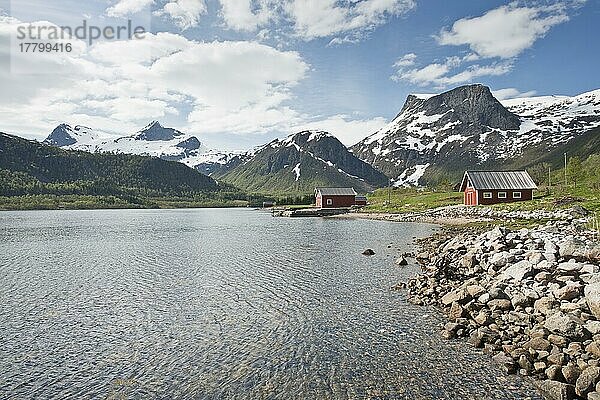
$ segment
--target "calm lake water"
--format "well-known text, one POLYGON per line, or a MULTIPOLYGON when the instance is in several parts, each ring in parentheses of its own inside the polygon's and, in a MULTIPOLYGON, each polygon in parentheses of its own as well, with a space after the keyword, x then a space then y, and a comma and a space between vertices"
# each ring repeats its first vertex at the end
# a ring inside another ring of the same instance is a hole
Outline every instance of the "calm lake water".
POLYGON ((487 358, 460 341, 443 341, 438 334, 442 320, 435 310, 406 303, 403 294, 389 288, 416 271, 416 266, 400 268, 392 264, 399 251, 409 250, 413 238, 429 235, 433 226, 354 220, 272 218, 269 213, 231 208, 226 210, 148 210, 0 212, 0 399, 486 399, 508 399, 539 398, 529 384, 516 377, 506 377, 487 358), (369 246, 377 255, 367 258, 360 253, 369 246))

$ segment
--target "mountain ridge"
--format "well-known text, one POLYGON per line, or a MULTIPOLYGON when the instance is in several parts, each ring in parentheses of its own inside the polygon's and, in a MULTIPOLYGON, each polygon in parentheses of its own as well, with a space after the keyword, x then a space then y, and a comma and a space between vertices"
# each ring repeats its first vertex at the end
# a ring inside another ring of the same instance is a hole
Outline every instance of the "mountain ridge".
POLYGON ((482 168, 501 169, 509 165, 524 164, 518 160, 531 152, 550 152, 558 146, 564 146, 571 140, 600 125, 600 90, 590 91, 577 96, 542 97, 526 98, 498 101, 488 87, 479 84, 462 86, 437 95, 410 95, 396 117, 384 127, 350 148, 353 153, 393 178, 396 186, 423 184, 433 184, 444 179, 456 179, 465 169, 482 168))
POLYGON ((157 157, 169 161, 178 161, 207 175, 211 174, 214 169, 230 160, 236 154, 212 150, 207 147, 193 134, 188 134, 173 128, 164 127, 157 121, 153 121, 134 134, 115 138, 104 135, 92 129, 78 125, 71 126, 65 122, 56 127, 43 143, 71 150, 79 150, 97 153, 131 154, 157 157))

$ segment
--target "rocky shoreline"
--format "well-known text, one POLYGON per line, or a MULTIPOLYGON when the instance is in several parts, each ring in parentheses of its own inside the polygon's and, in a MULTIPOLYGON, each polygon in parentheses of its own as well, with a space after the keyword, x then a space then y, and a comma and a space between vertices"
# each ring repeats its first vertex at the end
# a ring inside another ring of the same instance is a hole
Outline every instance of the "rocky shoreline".
MULTIPOLYGON (((537 227, 514 230, 498 226, 491 230, 447 228, 434 236, 418 241, 421 249, 415 257, 422 267, 423 273, 411 279, 404 285, 408 291, 408 300, 414 304, 439 306, 449 319, 440 333, 447 339, 462 338, 491 356, 508 373, 516 373, 534 378, 542 394, 548 399, 600 399, 600 246, 597 232, 586 229, 586 221, 577 209, 555 212, 539 211, 510 213, 472 207, 470 213, 492 219, 551 219, 537 227)), ((465 209, 435 210, 448 219, 454 211, 457 216, 465 209)))
POLYGON ((519 220, 524 221, 557 220, 575 220, 579 219, 584 222, 587 211, 581 207, 577 206, 565 209, 552 211, 546 210, 513 210, 499 209, 488 207, 473 207, 461 205, 454 205, 452 206, 440 207, 418 212, 392 213, 367 212, 359 211, 336 216, 333 218, 355 218, 390 221, 393 222, 413 222, 432 223, 444 225, 456 226, 465 225, 470 223, 500 221, 510 222, 519 220))

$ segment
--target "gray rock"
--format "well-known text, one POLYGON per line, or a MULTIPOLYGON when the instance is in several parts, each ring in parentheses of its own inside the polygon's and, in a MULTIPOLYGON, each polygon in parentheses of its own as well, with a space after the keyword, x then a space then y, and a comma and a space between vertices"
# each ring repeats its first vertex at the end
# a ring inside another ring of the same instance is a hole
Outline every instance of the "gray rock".
POLYGON ((588 393, 587 398, 589 400, 600 400, 600 392, 595 391, 593 392, 588 393))
POLYGON ((586 285, 584 289, 584 293, 586 301, 590 310, 594 315, 595 317, 600 319, 600 282, 594 282, 586 285))
POLYGON ((558 307, 559 303, 555 300, 550 297, 541 297, 541 298, 535 301, 534 304, 534 310, 535 310, 545 315, 549 314, 558 307))
POLYGON ((548 355, 547 360, 550 363, 558 366, 562 366, 566 364, 566 355, 562 353, 556 353, 548 355))
POLYGON ((554 380, 559 381, 563 379, 561 371, 561 367, 558 365, 551 365, 545 370, 545 374, 548 379, 550 380, 554 380))
POLYGON ((516 364, 513 359, 509 356, 502 352, 499 353, 492 357, 492 359, 496 364, 500 365, 505 372, 510 374, 516 372, 516 364))
POLYGON ((544 244, 544 251, 547 253, 557 253, 558 251, 558 246, 556 246, 556 244, 549 240, 546 240, 544 244))
POLYGON ((489 261, 490 264, 496 267, 504 267, 507 263, 512 262, 514 261, 515 257, 511 254, 507 252, 500 252, 496 253, 493 253, 489 261))
POLYGON ((467 288, 466 289, 470 296, 471 296, 474 298, 478 297, 479 296, 485 292, 485 289, 480 285, 469 285, 465 287, 467 288))
POLYGON ((599 334, 600 332, 600 321, 590 320, 585 323, 585 328, 593 335, 599 334))
POLYGON ((468 294, 464 289, 460 288, 445 294, 441 299, 442 304, 446 305, 446 306, 451 304, 454 302, 460 302, 458 303, 464 302, 467 298, 468 294))
POLYGON ((504 270, 502 274, 502 278, 511 278, 518 282, 522 281, 523 279, 528 277, 532 275, 533 271, 533 267, 531 263, 527 260, 523 260, 511 265, 504 270))
POLYGON ((599 358, 600 358, 600 344, 594 341, 593 341, 585 347, 585 351, 588 353, 592 354, 594 357, 599 358))
POLYGON ((596 367, 589 367, 584 370, 581 373, 575 384, 575 391, 577 395, 581 396, 585 396, 590 392, 595 390, 596 383, 600 380, 600 368, 596 367))
POLYGON ((506 299, 493 299, 488 302, 487 305, 492 311, 497 310, 501 310, 506 311, 511 309, 512 304, 510 300, 506 299))
POLYGON ((524 344, 523 347, 527 349, 531 348, 532 349, 540 351, 545 351, 549 350, 552 346, 550 342, 548 340, 544 339, 541 337, 535 337, 537 338, 533 338, 524 344))
POLYGON ((489 325, 492 321, 488 312, 487 312, 483 310, 479 310, 481 311, 475 316, 474 321, 480 325, 484 326, 489 325))
POLYGON ((525 307, 529 305, 530 305, 530 299, 526 296, 520 292, 517 291, 510 296, 510 300, 514 308, 515 307, 525 307))
POLYGON ((581 369, 578 366, 570 364, 571 365, 564 366, 561 368, 561 372, 565 379, 567 383, 574 384, 575 384, 581 373, 581 369))
POLYGON ((583 264, 572 261, 568 261, 570 262, 563 262, 558 264, 557 269, 563 272, 570 273, 578 272, 582 269, 583 264))
POLYGON ((547 317, 543 327, 554 333, 567 337, 575 339, 582 339, 585 335, 583 327, 583 322, 568 314, 558 311, 547 317))
POLYGON ((577 241, 573 238, 569 238, 559 244, 559 255, 564 258, 572 256, 577 255, 579 248, 583 246, 583 244, 577 241))
POLYGON ((580 296, 581 294, 581 288, 582 288, 581 284, 570 281, 563 287, 553 292, 554 295, 557 299, 562 300, 570 301, 580 296))
POLYGON ((405 257, 401 257, 396 260, 396 264, 400 266, 404 266, 408 265, 408 262, 405 257))
POLYGON ((462 318, 466 316, 466 312, 459 303, 455 302, 453 302, 448 313, 448 317, 451 321, 455 321, 460 318, 462 318))
POLYGON ((532 263, 534 265, 536 265, 545 260, 545 258, 542 253, 538 252, 534 252, 528 257, 528 261, 532 263))
POLYGON ((575 392, 573 386, 565 383, 552 380, 545 380, 537 383, 538 390, 544 395, 545 399, 550 400, 573 400, 575 392))

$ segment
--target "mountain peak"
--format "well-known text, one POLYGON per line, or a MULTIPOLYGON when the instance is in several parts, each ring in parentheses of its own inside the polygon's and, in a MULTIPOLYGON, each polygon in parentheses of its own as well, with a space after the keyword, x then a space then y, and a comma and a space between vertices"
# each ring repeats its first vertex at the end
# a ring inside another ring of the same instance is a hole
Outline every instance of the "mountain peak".
POLYGON ((154 120, 141 130, 142 131, 151 130, 149 129, 156 128, 162 128, 162 126, 159 121, 155 120, 154 120))
POLYGON ((166 141, 171 140, 177 137, 185 135, 184 133, 175 129, 171 128, 166 128, 161 125, 158 121, 153 121, 140 131, 138 133, 135 137, 136 140, 157 141, 166 141))
POLYGON ((57 126, 43 142, 44 143, 49 145, 58 146, 69 146, 74 144, 78 141, 72 136, 73 130, 70 125, 66 123, 62 123, 57 126))

